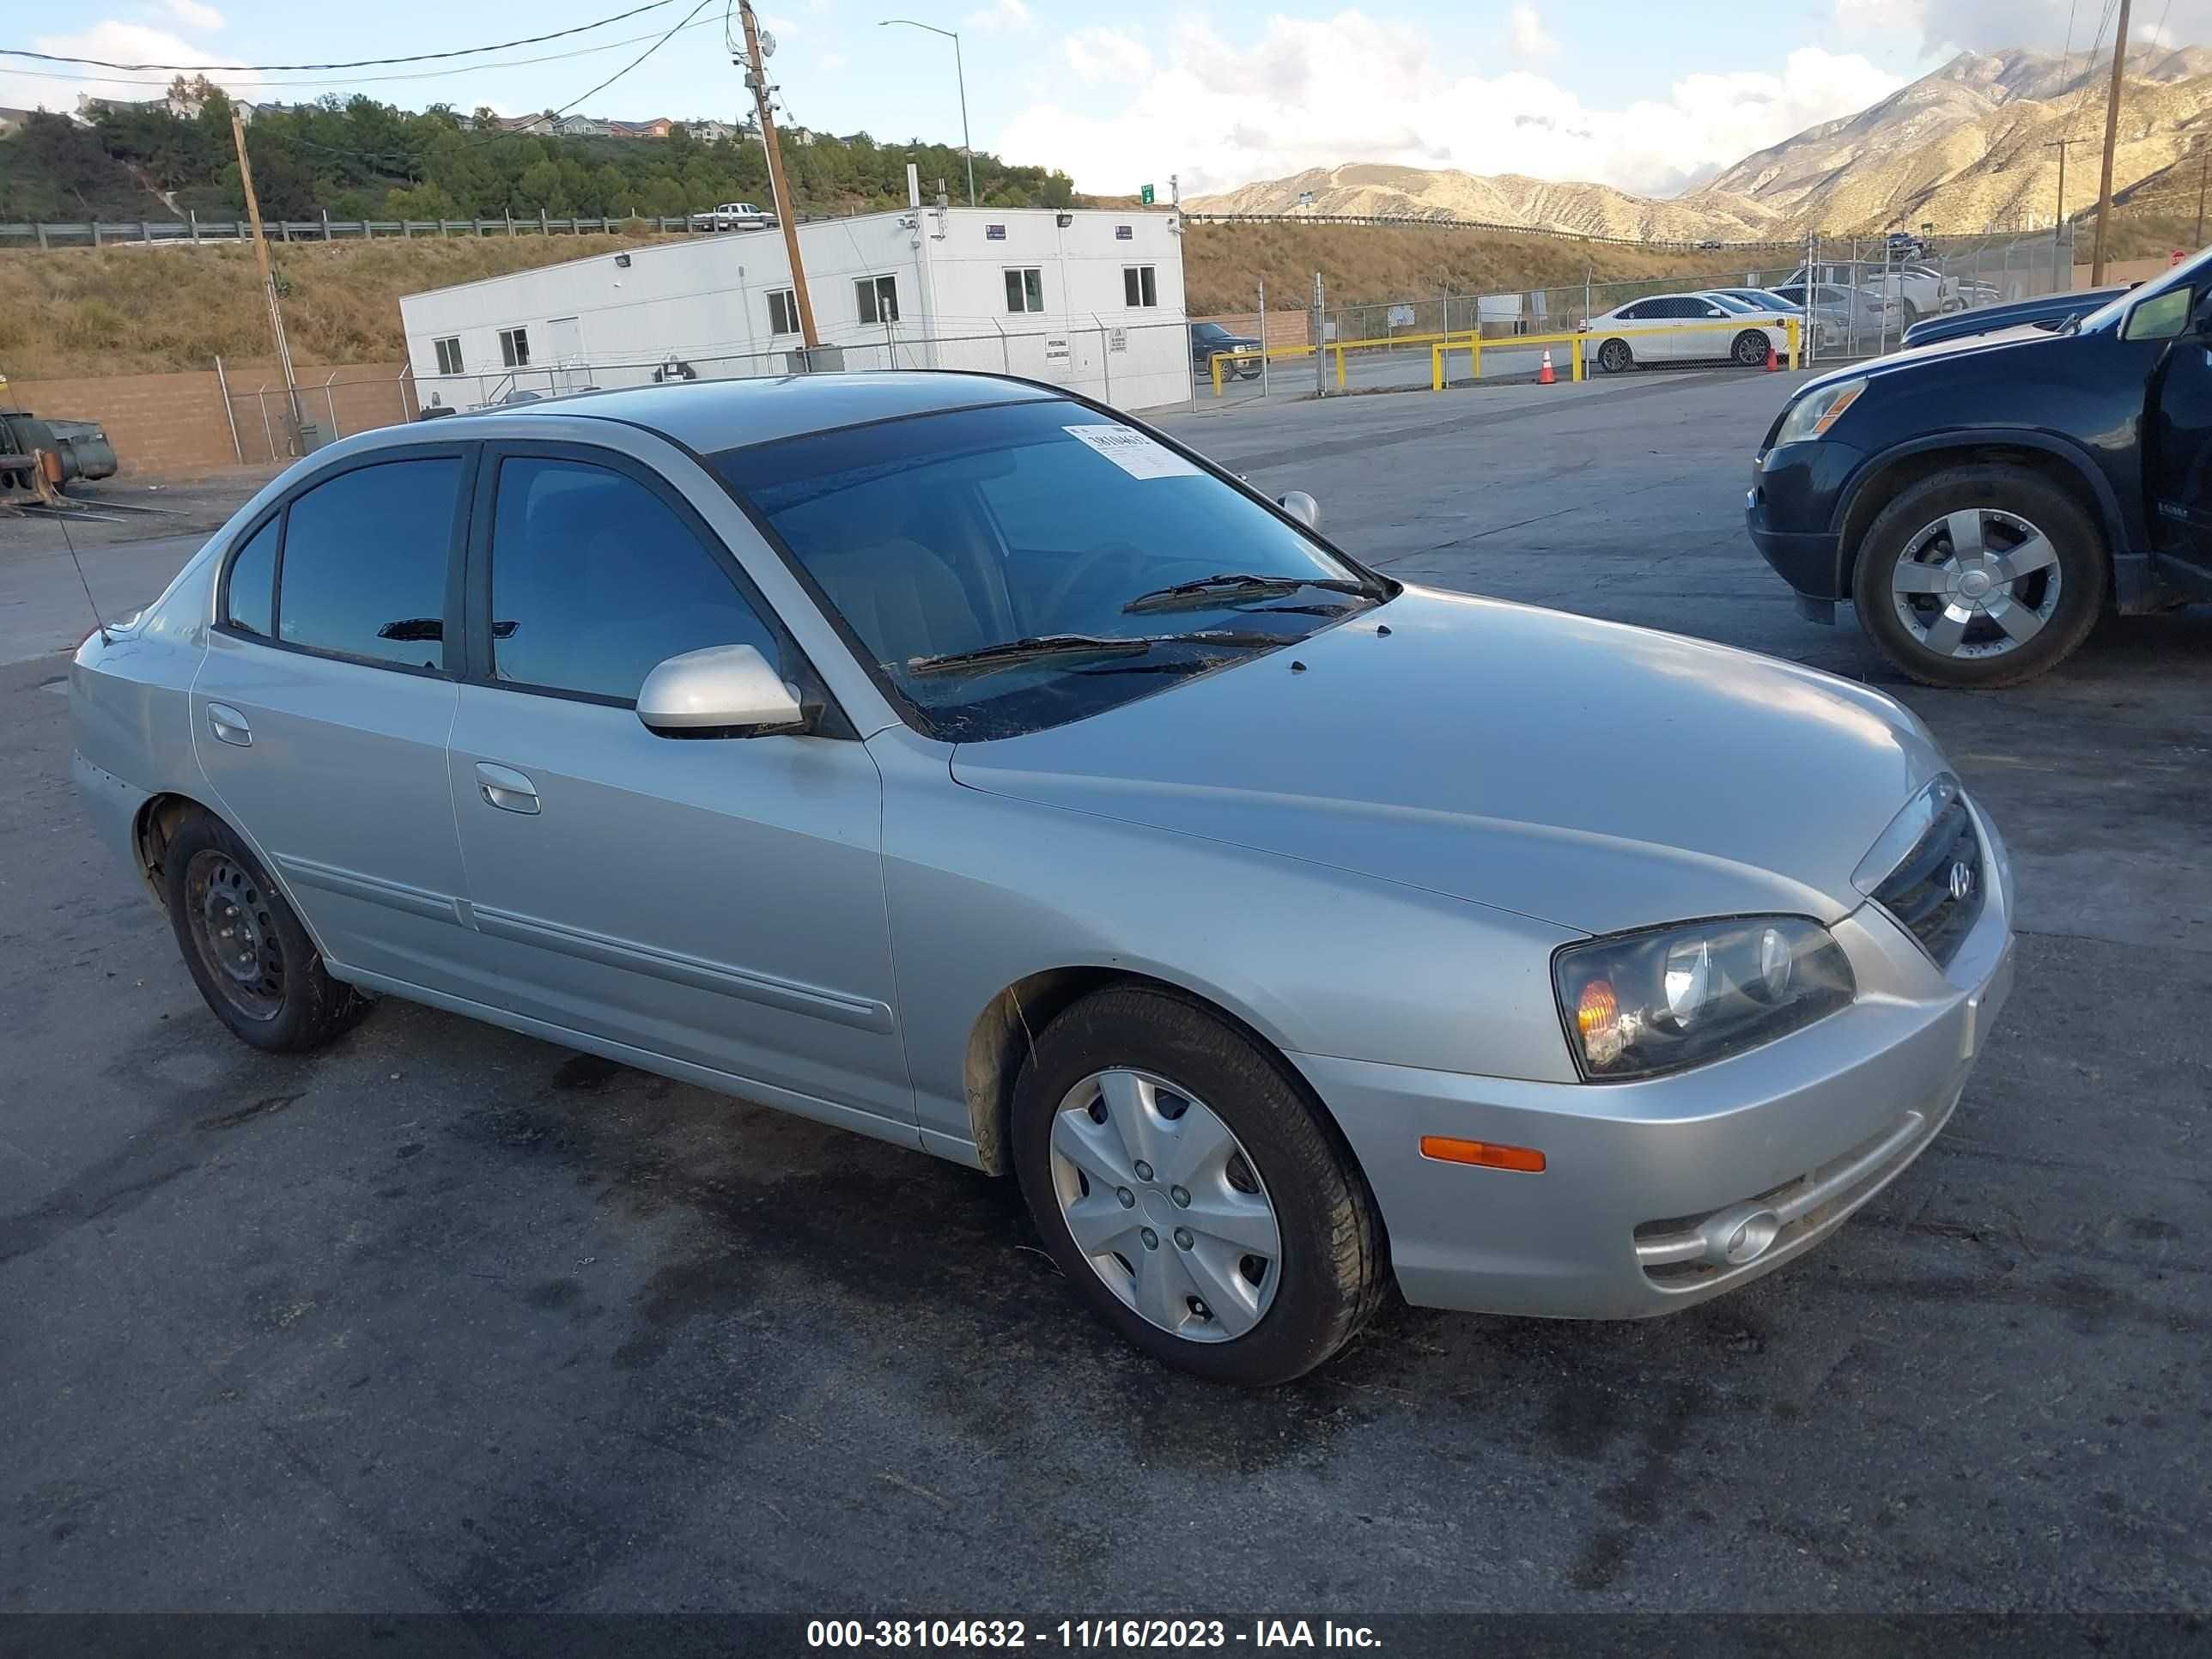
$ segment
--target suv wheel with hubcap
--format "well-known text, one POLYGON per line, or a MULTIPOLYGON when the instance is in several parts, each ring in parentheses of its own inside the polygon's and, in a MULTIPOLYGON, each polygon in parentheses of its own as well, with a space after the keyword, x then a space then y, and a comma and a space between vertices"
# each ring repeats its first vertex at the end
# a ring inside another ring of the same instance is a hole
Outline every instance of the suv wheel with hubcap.
POLYGON ((2076 648, 2092 629, 2103 606, 2109 572, 2103 542, 2090 518, 2069 494, 2040 474, 2009 465, 1978 465, 1936 474, 1905 491, 1876 518, 1862 542, 1852 589, 1862 624, 1889 659, 1913 678, 1935 685, 1968 688, 2015 684, 2051 668, 2076 648))

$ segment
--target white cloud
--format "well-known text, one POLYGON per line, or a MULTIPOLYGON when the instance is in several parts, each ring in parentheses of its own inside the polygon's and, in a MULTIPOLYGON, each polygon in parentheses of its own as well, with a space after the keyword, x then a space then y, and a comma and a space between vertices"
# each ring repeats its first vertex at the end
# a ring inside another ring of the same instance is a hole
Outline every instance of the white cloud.
POLYGON ((1534 7, 1527 4, 1516 4, 1510 12, 1510 40, 1515 54, 1526 58, 1546 58, 1556 56, 1559 50, 1558 43, 1544 28, 1540 18, 1534 7))
MULTIPOLYGON (((2094 43, 2110 61, 2109 8, 2091 0, 1834 0, 1834 18, 1844 29, 1890 40, 1917 41, 1924 54, 1947 54, 1965 49, 1984 52, 2020 46, 2054 53, 2065 48, 2079 57, 2094 43), (2101 15, 2107 26, 2097 35, 2101 15)), ((2172 46, 2212 38, 2212 0, 2164 0, 2161 21, 2152 23, 2140 6, 2130 44, 2172 46)))
POLYGON ((1089 85, 1137 82, 1152 74, 1153 66, 1151 53, 1139 40, 1123 31, 1095 27, 1067 37, 1063 43, 1064 55, 1079 80, 1089 85))
POLYGON ((1012 32, 1028 27, 1032 19, 1026 0, 995 0, 988 9, 969 13, 963 20, 963 27, 983 33, 1012 32))
MULTIPOLYGON (((1606 183, 1644 194, 1678 191, 1744 155, 1811 125, 1863 109, 1902 82, 1863 58, 1807 47, 1790 52, 1780 70, 1691 76, 1623 106, 1587 105, 1582 93, 1529 70, 1455 75, 1418 29, 1350 9, 1328 19, 1272 18, 1257 45, 1240 49, 1194 17, 1170 30, 1152 73, 1110 114, 1082 114, 1049 102, 1033 103, 1005 126, 994 148, 1012 159, 1062 167, 1085 191, 1123 191, 1142 179, 1178 172, 1187 196, 1324 165, 1363 161, 1606 183)), ((1086 31, 1083 50, 1096 59, 1100 48, 1086 31)))
MULTIPOLYGON (((67 66, 41 65, 39 72, 0 66, 0 106, 43 108, 62 112, 71 112, 80 94, 120 100, 146 100, 161 97, 167 82, 161 71, 127 76, 116 70, 87 66, 80 76, 69 73, 67 66)), ((197 65, 216 61, 215 55, 164 29, 108 18, 72 34, 36 36, 29 45, 45 53, 131 63, 158 63, 197 65)), ((232 93, 252 98, 258 82, 252 76, 210 73, 209 79, 232 93)))
POLYGON ((222 14, 213 7, 204 3, 199 0, 167 0, 167 9, 173 17, 187 27, 204 31, 218 30, 224 27, 225 20, 222 14))

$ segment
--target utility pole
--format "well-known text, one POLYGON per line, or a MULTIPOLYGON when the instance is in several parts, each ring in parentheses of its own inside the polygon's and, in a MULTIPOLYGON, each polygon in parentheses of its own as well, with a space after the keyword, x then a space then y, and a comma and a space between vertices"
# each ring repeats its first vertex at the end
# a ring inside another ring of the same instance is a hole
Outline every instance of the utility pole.
POLYGON ((2054 292, 2065 292, 2071 286, 2071 270, 2062 271, 2059 268, 2060 252, 2063 245, 2065 231, 2065 172, 2068 147, 2080 139, 2063 138, 2047 143, 2044 147, 2059 149, 2060 155, 2057 189, 2057 215, 2054 222, 2054 292))
POLYGON ((2118 0, 2115 41, 2108 94, 2098 214, 2093 244, 2091 287, 2102 286, 2106 271, 2106 254, 2119 106, 2130 18, 2130 0, 2118 0))
POLYGON ((738 0, 745 46, 746 81, 752 92, 769 175, 771 192, 787 251, 805 346, 810 356, 820 343, 802 260, 796 219, 784 174, 778 137, 772 114, 757 24, 750 0, 738 0))
POLYGON ((303 418, 271 260, 264 234, 247 154, 242 118, 234 102, 231 109, 232 130, 276 357, 284 380, 295 433, 301 434, 304 453, 303 418))
POLYGON ((2204 244, 2204 223, 2206 206, 2207 184, 2212 180, 2212 147, 2207 147, 2203 152, 2203 160, 2200 167, 2200 180, 2193 245, 2201 250, 2204 244))

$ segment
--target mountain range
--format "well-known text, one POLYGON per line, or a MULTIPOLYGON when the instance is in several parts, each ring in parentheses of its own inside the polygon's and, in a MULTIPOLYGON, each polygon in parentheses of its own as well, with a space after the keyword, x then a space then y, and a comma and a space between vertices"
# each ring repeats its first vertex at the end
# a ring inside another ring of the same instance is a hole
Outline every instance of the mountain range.
MULTIPOLYGON (((1602 185, 1364 163, 1318 168, 1184 202, 1194 212, 1386 216, 1446 219, 1647 240, 1788 240, 1815 229, 1830 235, 1861 234, 1932 222, 1943 234, 2048 227, 2058 208, 2059 138, 2080 142, 2069 151, 2065 210, 2071 216, 2094 204, 2108 64, 2017 49, 1961 55, 1856 114, 1813 127, 1735 162, 1696 188, 1670 198, 1642 198, 1602 185)), ((2190 46, 2131 51, 2126 61, 2114 172, 2115 193, 2160 194, 2185 182, 2178 170, 2212 135, 2212 49, 2190 46)))

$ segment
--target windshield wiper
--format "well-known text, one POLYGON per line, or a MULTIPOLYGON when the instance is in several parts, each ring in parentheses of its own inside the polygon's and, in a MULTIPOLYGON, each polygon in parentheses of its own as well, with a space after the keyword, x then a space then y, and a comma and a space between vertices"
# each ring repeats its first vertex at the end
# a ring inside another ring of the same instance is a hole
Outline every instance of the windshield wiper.
POLYGON ((906 665, 909 672, 926 674, 964 667, 1056 656, 1085 654, 1135 655, 1149 651, 1153 642, 1150 639, 1072 634, 1026 636, 956 652, 922 656, 909 659, 906 665))
POLYGON ((913 659, 906 665, 908 672, 920 675, 1060 656, 1091 655, 1128 658, 1146 653, 1155 646, 1183 644, 1235 647, 1269 647, 1293 642, 1290 636, 1270 632, 1224 629, 1204 629, 1171 635, 1125 637, 1071 634, 1030 636, 961 651, 913 659))
POLYGON ((1307 578, 1244 573, 1224 573, 1170 586, 1143 593, 1122 605, 1123 612, 1130 614, 1206 605, 1225 599, 1274 598, 1308 586, 1370 597, 1370 591, 1364 582, 1343 579, 1307 578))

